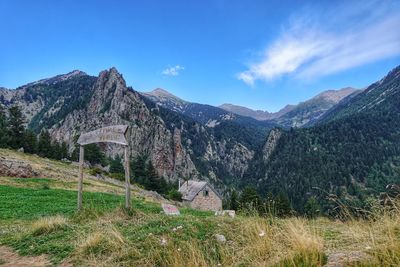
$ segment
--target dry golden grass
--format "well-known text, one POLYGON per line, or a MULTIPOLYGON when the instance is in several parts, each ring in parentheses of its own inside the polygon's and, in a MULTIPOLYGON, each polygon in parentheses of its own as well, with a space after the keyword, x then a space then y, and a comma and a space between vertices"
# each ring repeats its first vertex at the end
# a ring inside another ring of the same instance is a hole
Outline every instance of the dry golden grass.
POLYGON ((62 228, 66 226, 68 222, 66 218, 60 215, 57 215, 59 216, 41 218, 33 223, 31 229, 33 235, 38 235, 50 233, 54 231, 62 228))
POLYGON ((122 248, 126 242, 124 238, 121 234, 116 228, 112 227, 106 227, 108 228, 101 229, 89 234, 85 239, 78 244, 76 254, 79 255, 94 255, 98 254, 99 255, 104 254, 118 250, 122 248))

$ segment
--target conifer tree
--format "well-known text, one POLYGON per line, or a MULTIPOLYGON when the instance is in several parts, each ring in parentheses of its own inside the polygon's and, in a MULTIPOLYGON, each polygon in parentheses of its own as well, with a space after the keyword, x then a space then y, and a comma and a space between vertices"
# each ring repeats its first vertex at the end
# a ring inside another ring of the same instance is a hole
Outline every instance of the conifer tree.
POLYGON ((46 157, 51 158, 53 153, 51 142, 51 137, 48 131, 43 129, 39 136, 38 144, 38 148, 37 150, 39 155, 43 157, 46 157))
POLYGON ((229 201, 229 209, 237 211, 239 208, 239 204, 238 195, 236 191, 237 190, 233 190, 231 193, 229 201))
POLYGON ((11 148, 17 149, 21 147, 22 147, 23 143, 25 127, 24 125, 25 121, 24 117, 20 108, 16 105, 9 108, 8 127, 10 139, 10 144, 11 148))
POLYGON ((5 112, 3 107, 0 103, 0 147, 3 148, 7 147, 9 142, 9 137, 7 129, 7 120, 5 112))
POLYGON ((85 160, 89 161, 92 164, 100 164, 105 165, 106 161, 105 155, 104 152, 101 151, 100 147, 96 144, 90 144, 85 146, 85 160))
POLYGON ((243 190, 240 197, 240 203, 241 209, 245 210, 248 209, 259 210, 261 203, 261 199, 255 187, 251 186, 246 186, 243 190))
POLYGON ((277 196, 275 200, 276 204, 276 207, 277 215, 281 217, 285 217, 290 215, 292 210, 292 208, 288 196, 282 192, 280 192, 277 196))
POLYGON ((24 152, 30 153, 32 154, 37 152, 37 138, 36 134, 32 131, 28 129, 24 131, 24 138, 23 142, 24 152))
POLYGON ((116 155, 112 160, 111 158, 110 165, 110 173, 124 173, 124 166, 123 166, 121 157, 118 155, 116 155))
POLYGON ((320 206, 316 198, 314 197, 310 197, 307 201, 304 207, 304 211, 307 217, 311 218, 315 218, 316 217, 320 214, 320 210, 321 210, 320 206))
POLYGON ((66 142, 64 140, 61 144, 61 150, 60 148, 61 154, 61 159, 64 159, 69 158, 68 147, 66 142))
POLYGON ((144 155, 139 155, 132 160, 130 165, 131 169, 131 175, 132 175, 131 180, 133 183, 133 181, 139 184, 144 185, 145 181, 146 173, 146 161, 147 157, 144 155))

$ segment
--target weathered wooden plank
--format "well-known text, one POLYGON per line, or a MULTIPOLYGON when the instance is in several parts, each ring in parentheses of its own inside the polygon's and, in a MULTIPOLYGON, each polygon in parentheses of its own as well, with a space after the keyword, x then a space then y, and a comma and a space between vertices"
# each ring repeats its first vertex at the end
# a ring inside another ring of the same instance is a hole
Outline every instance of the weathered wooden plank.
POLYGON ((80 148, 79 161, 79 166, 78 185, 78 202, 77 209, 80 210, 81 210, 82 206, 82 200, 83 182, 83 174, 84 156, 84 148, 81 144, 80 148))
POLYGON ((130 188, 130 170, 129 161, 128 146, 125 146, 124 149, 124 153, 125 165, 124 163, 125 169, 125 206, 126 208, 130 208, 131 207, 130 188))
POLYGON ((129 126, 125 125, 118 125, 114 126, 111 126, 105 127, 86 133, 81 134, 77 142, 80 146, 94 143, 105 142, 115 143, 123 145, 128 145, 128 143, 125 137, 125 134, 129 126))

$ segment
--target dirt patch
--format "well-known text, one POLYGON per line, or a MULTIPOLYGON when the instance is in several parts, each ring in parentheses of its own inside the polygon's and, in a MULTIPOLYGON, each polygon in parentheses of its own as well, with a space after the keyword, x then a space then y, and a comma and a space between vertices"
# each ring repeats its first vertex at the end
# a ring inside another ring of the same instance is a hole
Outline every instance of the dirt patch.
POLYGON ((38 267, 47 266, 51 265, 51 263, 47 258, 45 255, 35 256, 36 257, 26 256, 21 256, 19 255, 11 249, 7 247, 3 246, 0 246, 0 259, 1 267, 12 267, 16 266, 23 267, 38 267))

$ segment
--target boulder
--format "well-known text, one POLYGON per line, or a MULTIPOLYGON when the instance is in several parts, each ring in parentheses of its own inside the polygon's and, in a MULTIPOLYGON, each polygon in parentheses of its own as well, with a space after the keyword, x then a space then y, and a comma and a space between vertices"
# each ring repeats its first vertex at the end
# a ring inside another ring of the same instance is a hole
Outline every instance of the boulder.
POLYGON ((37 177, 39 174, 35 171, 33 169, 31 165, 25 162, 0 158, 0 176, 17 177, 24 178, 33 177, 37 177))

